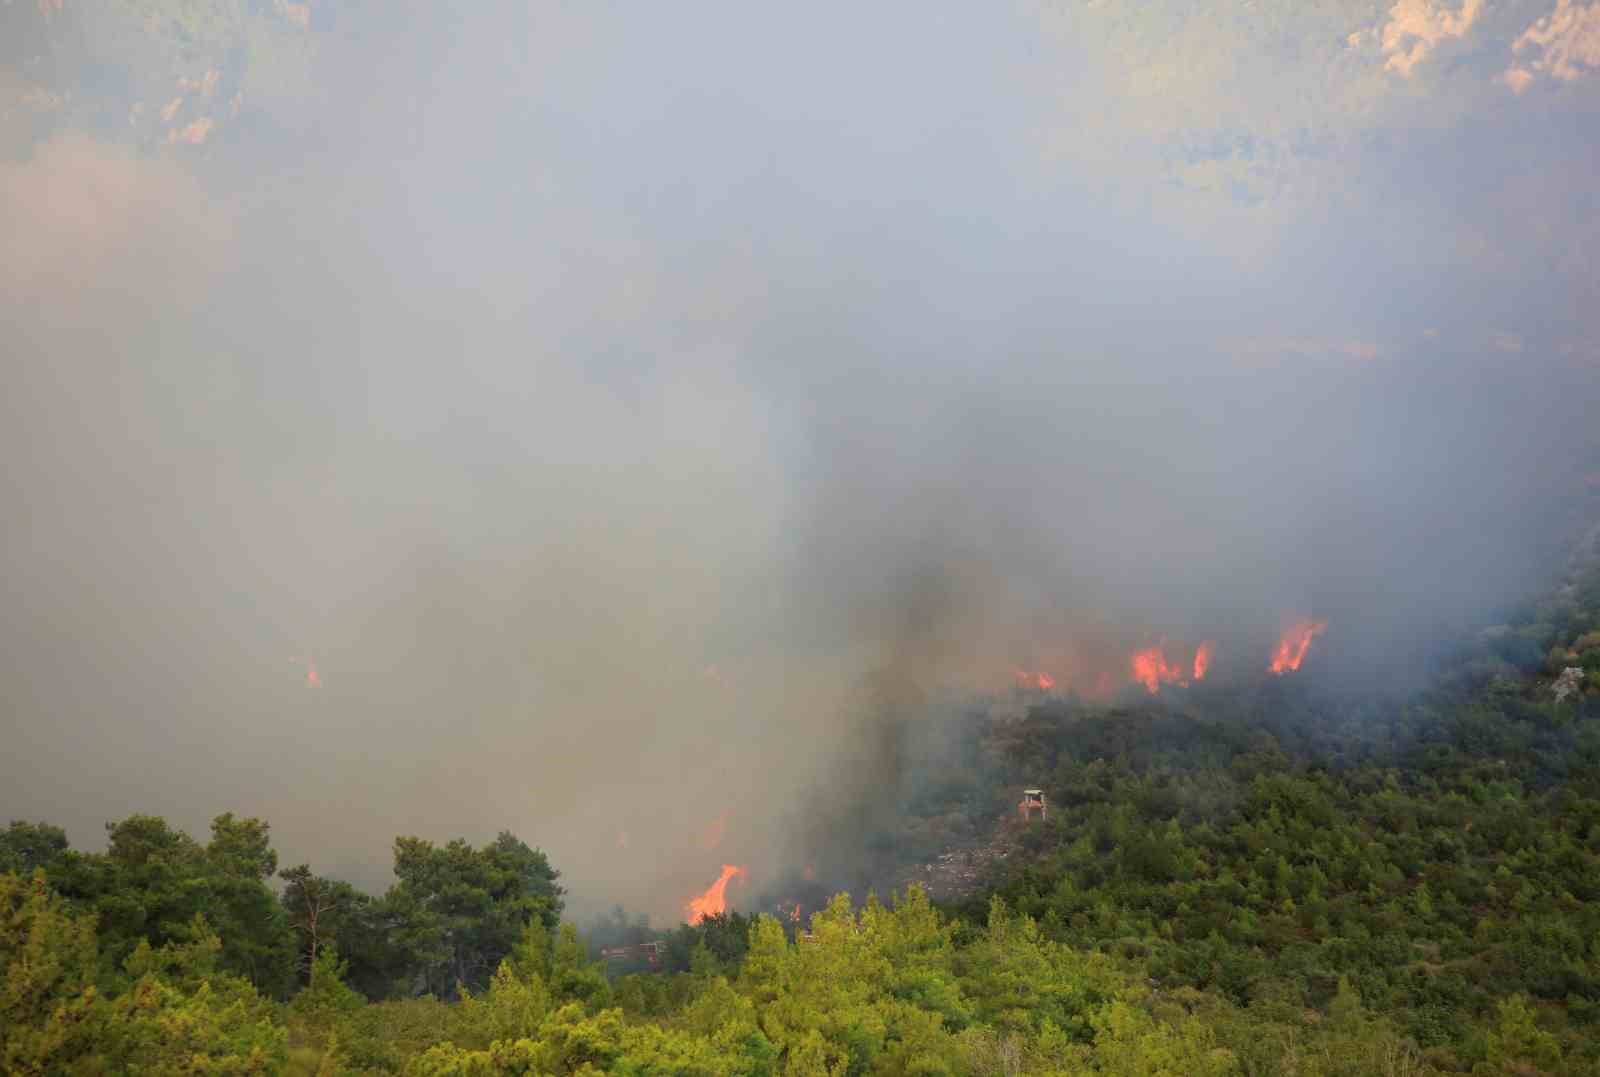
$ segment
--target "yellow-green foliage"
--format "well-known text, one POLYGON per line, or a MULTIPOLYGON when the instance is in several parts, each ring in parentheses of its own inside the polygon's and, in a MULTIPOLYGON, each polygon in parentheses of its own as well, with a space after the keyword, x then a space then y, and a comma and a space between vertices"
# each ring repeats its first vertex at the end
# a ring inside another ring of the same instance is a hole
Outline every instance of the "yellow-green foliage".
POLYGON ((25 882, 14 875, 0 876, 0 912, 4 917, 0 954, 4 986, 0 990, 0 1061, 6 1073, 108 1072, 267 1074, 283 1069, 288 1037, 275 1007, 244 980, 215 971, 220 942, 201 919, 192 924, 190 942, 154 948, 142 942, 124 966, 132 987, 112 998, 100 997, 92 983, 96 962, 93 920, 66 913, 41 872, 25 882))
POLYGON ((0 1030, 0 1071, 7 1073, 42 1073, 63 1068, 89 1050, 84 1024, 96 1001, 92 984, 97 960, 92 918, 69 916, 48 886, 42 871, 27 880, 14 874, 0 875, 0 1030))
POLYGON ((459 1001, 364 1002, 341 981, 342 964, 330 947, 320 952, 307 987, 286 1006, 266 1000, 245 981, 216 970, 221 941, 202 919, 191 924, 187 941, 156 948, 141 943, 124 965, 129 989, 105 998, 93 986, 96 959, 93 923, 66 910, 42 876, 0 875, 1 1057, 6 1073, 412 1074, 421 1077, 614 1073, 632 1075, 1089 1075, 1113 1077, 1222 1077, 1250 1074, 1417 1077, 1453 1073, 1550 1075, 1589 1073, 1521 995, 1506 998, 1480 1034, 1443 1069, 1389 1021, 1368 1011, 1350 981, 1341 979, 1324 1009, 1307 1009, 1289 984, 1258 983, 1251 1006, 1193 987, 1157 990, 1134 961, 1065 946, 995 897, 982 929, 946 921, 916 886, 890 907, 870 898, 860 909, 840 894, 812 918, 806 938, 792 942, 777 919, 755 919, 745 960, 732 978, 713 970, 648 979, 677 987, 645 997, 641 982, 615 993, 565 930, 554 939, 535 925, 479 993, 463 991, 459 1001))

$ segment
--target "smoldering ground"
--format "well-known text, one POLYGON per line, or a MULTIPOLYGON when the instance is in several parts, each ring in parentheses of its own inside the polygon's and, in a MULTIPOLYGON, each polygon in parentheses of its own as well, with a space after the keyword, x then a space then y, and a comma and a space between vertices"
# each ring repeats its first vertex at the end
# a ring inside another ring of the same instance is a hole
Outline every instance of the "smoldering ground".
POLYGON ((1218 640, 1218 662, 1260 667, 1286 617, 1318 616, 1338 676, 1403 679, 1445 634, 1533 587, 1583 510, 1594 457, 1593 275, 1578 102, 1493 104, 1461 120, 1457 101, 1416 138, 1414 99, 1299 159, 1277 198, 1174 190, 1163 145, 1104 55, 1078 73, 1075 91, 1104 104, 1103 126, 1067 130, 1053 86, 1067 59, 1026 13, 884 11, 759 14, 731 7, 631 13, 503 4, 467 11, 344 9, 297 83, 203 146, 124 146, 104 130, 52 129, 14 148, 0 177, 5 328, 3 632, 4 811, 58 822, 91 847, 103 821, 146 810, 198 832, 223 809, 268 817, 282 858, 381 887, 395 833, 486 840, 503 827, 548 850, 582 906, 624 905, 669 918, 728 861, 752 865, 752 888, 805 860, 819 841, 858 841, 862 804, 894 781, 919 707, 1038 668, 1080 688, 1151 642, 1218 640))

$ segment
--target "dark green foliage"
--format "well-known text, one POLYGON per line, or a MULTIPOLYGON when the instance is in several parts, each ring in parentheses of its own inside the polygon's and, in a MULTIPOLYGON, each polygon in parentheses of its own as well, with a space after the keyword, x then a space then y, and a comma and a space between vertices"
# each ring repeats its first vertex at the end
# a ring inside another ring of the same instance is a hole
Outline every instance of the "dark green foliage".
POLYGON ((459 838, 440 848, 419 838, 400 837, 395 844, 395 873, 399 880, 384 900, 396 926, 395 939, 416 963, 424 991, 444 997, 453 996, 459 984, 474 988, 484 985, 521 936, 526 923, 536 918, 552 929, 559 922, 563 891, 544 854, 532 849, 509 833, 502 832, 495 841, 477 850, 459 838))
POLYGON ((360 891, 347 882, 315 875, 307 865, 300 865, 280 873, 285 885, 280 900, 297 941, 297 967, 299 983, 309 983, 311 971, 322 947, 336 947, 345 959, 344 979, 367 998, 376 1000, 403 994, 412 977, 408 955, 391 936, 391 917, 388 904, 360 891))
POLYGON ((478 850, 459 840, 438 849, 418 838, 396 841, 396 885, 383 898, 374 898, 343 882, 317 876, 305 865, 284 871, 281 897, 268 886, 278 864, 266 822, 225 813, 213 820, 211 841, 203 846, 159 817, 137 815, 108 826, 108 851, 89 855, 69 850, 63 832, 45 824, 13 822, 0 836, 0 855, 8 871, 48 866, 54 888, 75 912, 94 914, 97 925, 97 982, 104 991, 121 991, 130 983, 124 964, 142 944, 157 948, 194 943, 196 917, 203 916, 221 942, 216 964, 222 972, 244 978, 267 996, 283 999, 309 980, 319 946, 334 945, 345 961, 341 977, 370 999, 429 992, 451 997, 459 983, 481 988, 534 919, 551 930, 559 920, 563 893, 545 856, 506 833, 478 850))
POLYGON ((0 873, 12 872, 25 877, 31 876, 36 869, 51 870, 67 851, 69 845, 65 832, 60 828, 49 824, 12 821, 0 834, 0 873))
POLYGON ((156 947, 191 941, 194 918, 203 913, 224 940, 219 960, 222 970, 245 978, 270 995, 286 998, 292 987, 292 938, 288 924, 267 882, 276 866, 276 854, 270 849, 267 824, 256 819, 238 820, 230 813, 213 820, 212 841, 203 847, 158 817, 138 815, 108 826, 108 851, 103 854, 65 853, 57 859, 55 879, 74 907, 96 914, 100 940, 102 986, 115 986, 123 982, 122 964, 142 941, 156 947))
POLYGON ((204 912, 224 941, 222 967, 247 979, 272 997, 286 997, 295 983, 289 970, 294 941, 284 912, 268 884, 277 869, 277 854, 270 848, 268 824, 258 819, 238 820, 227 812, 212 821, 212 839, 205 849, 205 868, 210 888, 204 912))
MULTIPOLYGON (((1045 936, 1072 946, 1135 959, 1166 989, 1196 988, 1252 1008, 1269 995, 1301 1008, 1324 1008, 1343 976, 1364 1001, 1441 1061, 1466 1064, 1487 1054, 1481 1032, 1513 995, 1548 1022, 1588 1027, 1600 997, 1600 706, 1592 693, 1558 707, 1546 677, 1471 673, 1479 659, 1470 653, 1428 693, 1374 709, 1297 681, 1218 685, 1138 707, 1100 711, 1072 701, 1036 706, 1019 722, 971 719, 980 733, 962 767, 998 757, 997 776, 1015 787, 1048 770, 1051 819, 1018 836, 1028 854, 1012 867, 998 889, 1010 906, 1037 919, 1045 936)), ((1556 645, 1562 667, 1598 619, 1594 610, 1566 619, 1562 635, 1539 626, 1493 633, 1485 646, 1505 659, 1507 634, 1556 645)), ((980 919, 984 907, 975 898, 962 911, 980 919)), ((1569 1047, 1589 1035, 1572 1030, 1569 1047)))
POLYGON ((94 913, 97 919, 102 959, 102 981, 115 982, 126 959, 142 941, 158 947, 187 939, 189 926, 208 902, 204 851, 187 835, 172 829, 159 817, 135 815, 117 824, 107 824, 109 849, 105 854, 67 854, 56 880, 61 891, 75 907, 94 913))
POLYGON ((705 959, 711 961, 716 969, 732 970, 741 963, 748 947, 749 931, 755 917, 729 911, 704 918, 699 924, 682 925, 667 936, 667 949, 664 964, 669 971, 690 971, 696 951, 704 951, 705 959))

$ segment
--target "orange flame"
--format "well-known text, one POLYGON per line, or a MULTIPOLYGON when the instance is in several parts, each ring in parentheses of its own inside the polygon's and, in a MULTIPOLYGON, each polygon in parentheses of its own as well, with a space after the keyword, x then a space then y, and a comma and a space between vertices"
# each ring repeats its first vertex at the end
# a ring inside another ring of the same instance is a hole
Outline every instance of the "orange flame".
POLYGON ((315 688, 320 687, 320 677, 316 668, 314 658, 309 657, 302 659, 298 657, 292 657, 290 661, 297 664, 303 662, 308 666, 305 680, 308 687, 315 688))
POLYGON ((1214 644, 1209 641, 1201 643, 1196 651, 1193 664, 1193 679, 1197 681, 1204 680, 1210 668, 1214 644))
POLYGON ((745 876, 746 869, 739 866, 724 864, 718 879, 701 894, 691 899, 687 904, 688 920, 689 924, 699 924, 705 917, 723 914, 727 909, 725 890, 730 880, 736 876, 745 876))
POLYGON ((1041 691, 1052 691, 1056 686, 1056 679, 1048 673, 1040 672, 1034 673, 1018 670, 1015 675, 1022 686, 1035 688, 1041 691))
POLYGON ((1181 668, 1167 663, 1162 644, 1134 653, 1130 661, 1133 679, 1143 684, 1150 694, 1159 693, 1161 683, 1170 683, 1178 681, 1182 674, 1181 668))
POLYGON ((1301 621, 1288 628, 1282 635, 1273 654, 1268 672, 1278 675, 1299 669, 1314 638, 1326 629, 1327 621, 1301 621))
POLYGON ((797 923, 801 921, 801 905, 797 903, 794 906, 790 917, 792 921, 797 923))

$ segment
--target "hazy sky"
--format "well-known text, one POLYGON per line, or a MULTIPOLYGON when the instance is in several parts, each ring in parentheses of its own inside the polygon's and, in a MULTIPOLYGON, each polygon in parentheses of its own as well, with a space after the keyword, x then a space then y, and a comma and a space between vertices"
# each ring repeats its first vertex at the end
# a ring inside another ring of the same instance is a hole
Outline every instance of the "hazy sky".
POLYGON ((1326 660, 1353 675, 1391 676, 1427 655, 1430 640, 1528 590, 1600 486, 1600 187, 1600 5, 1558 1, 913 4, 217 3, 209 19, 177 20, 189 4, 64 2, 0 7, 0 484, 0 817, 49 818, 94 848, 102 822, 149 810, 196 831, 222 810, 268 817, 282 858, 382 886, 395 833, 485 841, 503 827, 550 851, 580 901, 672 914, 729 859, 770 874, 793 865, 786 821, 802 791, 835 778, 840 798, 870 785, 875 671, 892 673, 899 707, 944 690, 1002 685, 1018 666, 1083 684, 1151 640, 1222 640, 1218 662, 1255 670, 1287 617, 1327 618, 1326 660))

